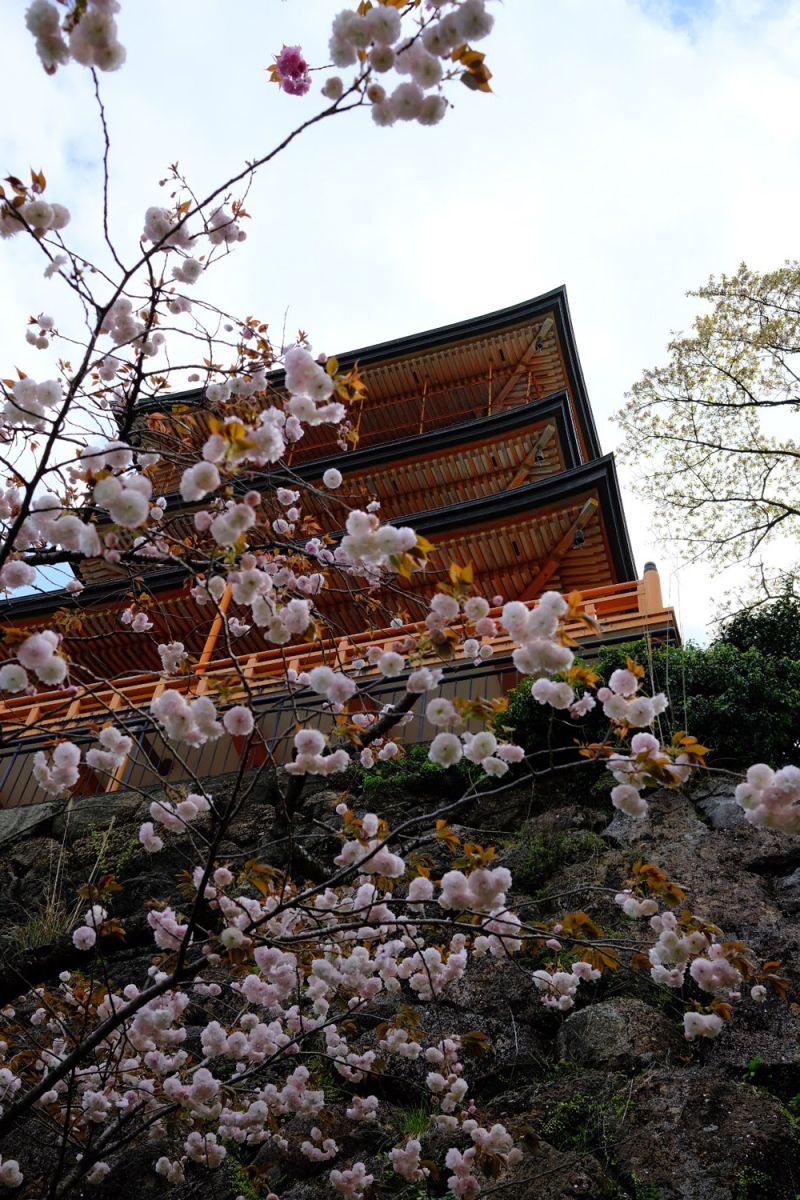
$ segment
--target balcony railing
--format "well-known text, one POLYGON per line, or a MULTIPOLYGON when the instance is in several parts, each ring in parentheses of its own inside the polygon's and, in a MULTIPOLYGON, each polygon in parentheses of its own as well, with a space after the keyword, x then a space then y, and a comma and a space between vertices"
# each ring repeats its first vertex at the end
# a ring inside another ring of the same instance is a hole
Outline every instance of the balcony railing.
MULTIPOLYGON (((365 657, 369 646, 389 647, 403 637, 420 633, 419 623, 284 648, 273 648, 237 658, 214 656, 222 621, 216 618, 199 660, 190 676, 166 679, 155 673, 131 675, 86 689, 54 691, 8 699, 0 704, 0 807, 17 807, 47 800, 31 775, 32 754, 67 736, 80 743, 95 744, 98 729, 112 717, 135 740, 132 752, 109 779, 84 768, 77 792, 111 792, 130 787, 146 789, 192 777, 211 778, 236 770, 244 747, 240 739, 223 739, 187 753, 166 743, 153 729, 146 715, 152 700, 167 688, 193 697, 213 691, 218 701, 220 684, 224 685, 225 704, 239 703, 246 696, 255 708, 260 739, 252 739, 249 765, 288 761, 299 708, 307 725, 323 724, 331 719, 319 710, 319 699, 307 692, 290 697, 286 683, 286 671, 306 672, 323 663, 342 669, 365 657)), ((581 609, 599 622, 599 637, 578 622, 569 630, 588 656, 600 645, 648 635, 661 640, 679 640, 673 611, 663 606, 658 573, 650 568, 642 579, 583 591, 581 609)), ((513 642, 502 633, 491 640, 493 655, 478 668, 463 668, 444 683, 444 694, 495 697, 512 687, 517 675, 510 660, 513 642)), ((403 693, 403 681, 382 679, 374 669, 364 668, 358 682, 383 703, 391 703, 403 693)), ((431 734, 425 731, 423 703, 410 723, 395 733, 407 742, 422 741, 431 734)))

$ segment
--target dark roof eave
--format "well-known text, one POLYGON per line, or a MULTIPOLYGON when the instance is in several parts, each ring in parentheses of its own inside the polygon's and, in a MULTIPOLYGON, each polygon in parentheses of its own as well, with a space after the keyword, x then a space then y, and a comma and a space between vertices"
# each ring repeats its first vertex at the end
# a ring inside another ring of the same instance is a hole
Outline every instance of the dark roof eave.
MULTIPOLYGON (((404 440, 400 449, 394 441, 309 461, 290 468, 277 467, 272 471, 249 474, 249 479, 233 483, 243 491, 259 486, 260 482, 280 483, 300 479, 305 481, 320 478, 327 468, 336 467, 343 472, 358 472, 389 463, 401 465, 409 459, 422 455, 429 451, 439 451, 465 445, 494 435, 511 433, 529 426, 554 421, 567 470, 581 464, 580 448, 566 391, 562 391, 546 399, 508 409, 500 413, 421 434, 404 440)), ((167 497, 170 508, 177 492, 167 497)))
MULTIPOLYGON (((565 285, 560 286, 529 300, 473 318, 438 327, 434 329, 371 345, 337 355, 340 366, 347 370, 357 362, 362 367, 415 355, 454 342, 460 342, 501 331, 553 312, 557 327, 568 377, 589 457, 600 457, 601 450, 577 351, 565 285)), ((175 403, 201 403, 204 395, 200 389, 140 402, 136 407, 141 411, 160 410, 175 403)), ((270 382, 277 387, 283 384, 284 372, 277 369, 270 374, 270 382)))
MULTIPOLYGON (((437 533, 477 525, 499 515, 508 516, 569 499, 593 488, 597 490, 611 548, 614 565, 620 582, 637 578, 636 570, 623 510, 613 455, 606 456, 537 482, 495 495, 403 517, 393 518, 389 523, 399 525, 408 521, 420 534, 437 533)), ((0 601, 0 614, 15 620, 42 615, 64 606, 82 609, 122 599, 131 589, 131 579, 122 579, 87 586, 77 597, 64 590, 0 601)), ((178 567, 155 571, 144 576, 147 589, 152 592, 179 585, 187 576, 186 568, 178 567)))
MULTIPOLYGON (((414 515, 408 519, 416 531, 424 535, 444 532, 464 527, 471 528, 500 515, 506 517, 570 499, 592 488, 597 490, 616 570, 621 581, 637 578, 635 564, 624 514, 613 455, 609 454, 592 462, 510 491, 414 515)), ((393 518, 391 524, 403 524, 403 518, 393 518)))

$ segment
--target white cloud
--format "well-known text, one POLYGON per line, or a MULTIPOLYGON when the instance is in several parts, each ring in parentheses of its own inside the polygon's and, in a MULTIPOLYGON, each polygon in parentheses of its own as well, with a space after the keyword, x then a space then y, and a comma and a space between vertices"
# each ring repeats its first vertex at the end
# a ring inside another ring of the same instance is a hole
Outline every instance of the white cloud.
MULTIPOLYGON (((456 89, 456 107, 436 129, 376 129, 365 112, 313 129, 257 180, 247 203, 254 216, 246 245, 217 269, 215 289, 221 307, 263 315, 276 329, 304 327, 320 349, 339 350, 473 316, 566 282, 585 373, 605 449, 615 444, 609 417, 641 370, 661 359, 670 330, 688 325, 693 310, 683 293, 713 272, 733 270, 741 259, 766 270, 794 252, 800 176, 800 98, 796 54, 800 38, 800 5, 756 0, 665 3, 505 0, 486 48, 494 76, 492 97, 456 89)), ((209 0, 124 0, 120 23, 129 61, 120 72, 102 79, 112 136, 112 227, 122 246, 135 246, 145 208, 163 195, 157 181, 176 158, 201 192, 280 139, 316 102, 285 97, 266 83, 265 69, 283 42, 303 44, 312 61, 324 61, 325 27, 337 6, 322 0, 270 4, 248 0, 222 6, 209 0)), ((85 248, 97 247, 99 141, 88 73, 73 66, 48 80, 41 72, 18 9, 0 14, 8 95, 0 159, 9 172, 44 167, 54 195, 72 206, 85 248)), ((28 313, 51 309, 57 283, 42 280, 23 244, 3 243, 2 368, 41 369, 22 339, 28 313)), ((679 583, 683 628, 698 632, 711 613, 710 592, 721 587, 696 570, 679 583)), ((654 546, 638 502, 626 506, 638 560, 666 557, 654 546)))

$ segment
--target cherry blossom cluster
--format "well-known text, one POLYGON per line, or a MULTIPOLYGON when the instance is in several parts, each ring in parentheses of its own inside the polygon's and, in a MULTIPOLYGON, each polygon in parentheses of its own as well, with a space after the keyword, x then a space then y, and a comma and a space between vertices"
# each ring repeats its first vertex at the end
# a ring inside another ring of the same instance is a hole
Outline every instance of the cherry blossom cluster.
POLYGON ((54 334, 55 323, 53 318, 44 313, 40 313, 36 319, 31 318, 31 323, 26 331, 26 341, 40 350, 48 349, 50 345, 50 336, 54 334))
POLYGON ((30 511, 18 533, 16 544, 20 551, 46 542, 89 557, 99 556, 103 550, 95 525, 85 521, 65 507, 54 493, 44 492, 33 501, 30 511))
MULTIPOLYGON (((451 732, 438 733, 430 744, 429 759, 438 765, 445 767, 454 765, 464 758, 479 765, 488 776, 501 777, 509 771, 509 764, 524 760, 524 749, 512 743, 499 743, 495 735, 489 729, 474 734, 467 731, 458 736, 451 732)), ((444 705, 435 701, 428 705, 428 714, 430 719, 430 708, 434 710, 434 723, 439 724, 445 711, 444 705)))
MULTIPOLYGON (((328 49, 334 66, 341 69, 356 65, 367 67, 365 94, 371 105, 372 119, 380 126, 391 126, 397 121, 415 121, 423 125, 436 125, 446 113, 447 103, 441 89, 452 52, 457 48, 482 39, 491 31, 493 20, 483 0, 456 0, 436 5, 432 18, 424 22, 414 36, 407 36, 400 15, 394 6, 381 0, 365 11, 343 10, 334 20, 328 49), (374 78, 387 76, 390 71, 403 78, 390 90, 374 78)), ((322 93, 333 101, 343 95, 345 85, 339 76, 328 77, 322 93)))
POLYGON ((106 71, 116 70, 125 62, 125 49, 119 42, 115 16, 120 6, 117 0, 88 0, 84 8, 65 14, 62 24, 62 15, 57 6, 49 0, 33 0, 25 14, 26 26, 35 38, 37 53, 46 71, 51 75, 60 66, 73 59, 80 64, 106 71))
POLYGON ((633 817, 641 817, 647 813, 649 805, 641 793, 642 789, 656 781, 675 786, 686 781, 690 772, 690 757, 683 752, 673 759, 665 752, 657 738, 649 733, 637 733, 631 740, 631 755, 615 753, 608 758, 607 767, 619 784, 611 790, 612 805, 621 811, 633 817))
POLYGON ((80 763, 80 748, 71 742, 61 742, 49 753, 42 750, 37 751, 33 758, 33 775, 40 787, 50 795, 59 796, 67 794, 78 782, 80 763))
POLYGON ((18 1161, 14 1159, 4 1158, 0 1154, 0 1184, 9 1189, 16 1189, 22 1184, 24 1177, 20 1170, 18 1161))
MULTIPOLYGON (((67 794, 77 783, 80 773, 81 751, 79 746, 69 741, 61 741, 48 753, 42 750, 36 752, 33 759, 33 774, 40 787, 49 794, 57 797, 67 794)), ((86 765, 92 769, 109 776, 125 761, 133 746, 133 740, 114 725, 106 725, 98 736, 99 745, 89 749, 85 756, 86 765)), ((6 664, 8 670, 15 669, 15 664, 6 664)), ((33 635, 40 638, 45 635, 33 635)))
MULTIPOLYGON (((234 603, 249 607, 253 624, 264 631, 264 638, 273 644, 285 645, 295 636, 305 637, 312 631, 314 618, 311 601, 302 596, 315 596, 325 585, 325 576, 315 571, 302 575, 285 566, 279 554, 269 559, 261 555, 246 553, 240 557, 238 569, 229 571, 228 576, 214 575, 197 583, 190 593, 199 605, 220 601, 229 584, 234 603)), ((236 618, 228 618, 228 629, 234 637, 247 633, 251 627, 236 618)), ((308 674, 293 681, 308 687, 308 674)), ((337 685, 332 691, 348 690, 349 681, 337 685)), ((354 683, 349 689, 347 698, 355 692, 354 683)), ((323 694, 324 687, 317 687, 318 694, 323 694)))
MULTIPOLYGON (((125 295, 118 297, 106 313, 100 328, 100 333, 111 337, 116 346, 129 345, 135 349, 141 349, 144 354, 151 357, 164 343, 165 337, 159 330, 152 334, 149 339, 145 339, 146 323, 143 315, 134 310, 133 302, 125 295)), ((113 377, 110 373, 114 363, 114 359, 106 358, 100 369, 106 368, 106 373, 113 377)))
POLYGON ((172 675, 177 673, 187 656, 184 644, 179 641, 160 643, 157 648, 162 665, 162 669, 165 675, 172 675))
MULTIPOLYGON (((60 684, 68 675, 68 666, 66 661, 58 652, 62 641, 61 636, 48 628, 40 632, 29 636, 18 646, 16 652, 17 664, 6 664, 8 677, 14 670, 24 675, 25 670, 33 672, 42 683, 49 685, 60 684)), ((27 675, 23 680, 20 675, 16 675, 5 684, 8 690, 18 691, 27 686, 27 675)))
POLYGON ((600 688, 597 693, 597 699, 602 703, 604 714, 617 723, 639 728, 652 725, 656 717, 665 711, 668 705, 667 698, 661 693, 649 697, 637 695, 640 681, 634 672, 626 669, 618 669, 611 674, 607 687, 600 688))
MULTIPOLYGON (((156 243, 160 249, 186 248, 190 246, 194 238, 178 214, 160 206, 150 206, 145 213, 142 240, 156 243)), ((189 266, 188 271, 186 265, 190 260, 186 259, 180 266, 173 269, 173 275, 179 270, 178 279, 185 283, 195 270, 189 266)))
MULTIPOLYGON (((522 924, 505 906, 512 876, 504 866, 446 870, 438 881, 418 873, 397 888, 390 885, 408 876, 406 859, 391 846, 391 830, 374 813, 358 818, 340 803, 343 845, 334 865, 352 879, 302 893, 278 876, 255 897, 227 866, 195 867, 191 879, 223 924, 202 946, 182 913, 172 906, 152 909, 147 918, 157 948, 168 956, 181 946, 202 954, 213 975, 195 974, 194 998, 211 1006, 199 1034, 203 1058, 190 1057, 185 1044, 193 994, 175 987, 141 1004, 134 1016, 107 1038, 72 1081, 57 1080, 41 1099, 50 1117, 103 1128, 127 1105, 142 1105, 158 1140, 173 1139, 173 1153, 154 1156, 153 1169, 169 1183, 181 1182, 190 1163, 214 1170, 224 1161, 226 1142, 288 1150, 296 1116, 309 1119, 296 1148, 313 1164, 331 1164, 329 1185, 343 1195, 362 1195, 370 1180, 363 1163, 342 1164, 340 1146, 322 1130, 326 1095, 297 1056, 314 1034, 321 1036, 326 1060, 349 1086, 360 1090, 378 1068, 378 1050, 387 1061, 423 1061, 428 1068, 424 1081, 434 1109, 432 1125, 453 1139, 444 1156, 451 1193, 476 1197, 483 1188, 481 1164, 485 1158, 507 1170, 519 1163, 520 1152, 503 1124, 484 1125, 477 1119, 456 1036, 439 1036, 430 1044, 419 1029, 390 1024, 377 1045, 364 1043, 348 1018, 380 996, 410 994, 423 1001, 442 996, 465 976, 471 956, 512 954, 522 946, 522 924), (251 1067, 270 1062, 269 1080, 253 1081, 251 1067), (440 928, 443 911, 457 922, 445 938, 440 928), (236 1002, 215 1012, 213 1005, 227 992, 236 1002), (223 983, 216 982, 225 955, 231 955, 223 983), (463 913, 478 919, 476 924, 460 925, 463 913), (427 931, 428 913, 436 921, 432 938, 427 931)), ((46 1040, 31 1073, 33 1080, 58 1064, 68 1045, 64 1030, 102 1020, 141 993, 132 982, 120 991, 87 990, 65 971, 59 992, 21 1020, 46 1040)), ((671 913, 650 921, 658 939, 650 954, 653 967, 685 973, 714 1000, 737 998, 741 977, 726 948, 701 932, 682 932, 671 913)), ((139 839, 151 853, 212 808, 210 796, 192 794, 153 802, 139 839)), ((573 1007, 581 983, 595 982, 601 973, 588 962, 574 961, 569 969, 536 970, 530 980, 545 1006, 564 1013, 573 1007)), ((78 949, 89 955, 110 925, 106 904, 94 901, 71 938, 78 949)), ((389 1151, 391 1169, 410 1183, 425 1179, 420 1139, 406 1139, 389 1151)), ((347 1116, 356 1121, 374 1121, 380 1102, 374 1094, 357 1090, 348 1103, 347 1116)), ((714 1035, 721 1020, 714 1011, 686 1013, 686 1038, 714 1035)), ((109 1157, 91 1168, 99 1180, 114 1166, 109 1157)), ((323 747, 315 740, 297 745, 299 755, 323 747)), ((19 1076, 10 1070, 6 1089, 20 1090, 19 1076)), ((152 981, 166 978, 157 962, 149 969, 152 981)), ((617 898, 624 908, 633 895, 625 891, 617 898)))
POLYGON ((533 980, 541 995, 541 1002, 545 1006, 564 1013, 574 1007, 576 993, 581 982, 595 982, 600 979, 602 973, 587 962, 577 961, 572 964, 570 971, 556 970, 552 972, 542 969, 533 972, 533 980))
MULTIPOLYGON (((714 935, 697 928, 682 928, 675 914, 669 911, 651 916, 649 923, 658 938, 648 952, 651 965, 650 976, 656 984, 676 990, 683 987, 688 974, 700 990, 718 1001, 732 1002, 740 999, 744 975, 731 957, 741 949, 738 944, 719 943, 714 935)), ((690 1041, 698 1037, 711 1038, 718 1036, 724 1026, 724 1019, 712 1008, 706 1012, 697 1009, 684 1013, 684 1035, 690 1041)), ((751 999, 760 1004, 766 998, 766 988, 759 983, 750 989, 751 999)), ((622 905, 628 916, 648 915, 649 907, 646 901, 638 913, 633 911, 629 897, 622 905)))
POLYGON ((573 664, 574 656, 571 650, 557 639, 559 623, 567 610, 567 604, 557 592, 546 592, 540 598, 535 608, 530 608, 522 601, 512 601, 504 604, 499 623, 519 645, 513 652, 514 665, 521 674, 533 676, 549 676, 567 671, 573 664))
POLYGON ((108 911, 100 904, 95 904, 84 914, 83 923, 73 932, 72 941, 76 948, 83 951, 91 950, 95 946, 97 939, 97 934, 108 917, 108 911))
POLYGON ((49 380, 39 383, 28 376, 18 381, 6 396, 2 410, 2 420, 10 426, 42 429, 49 412, 55 410, 63 400, 63 392, 61 384, 55 380, 49 380))
POLYGON ((412 528, 382 524, 375 513, 354 510, 349 513, 346 523, 346 531, 335 554, 335 559, 338 563, 375 568, 391 566, 391 559, 415 549, 418 537, 412 528))
MULTIPOLYGON (((335 1004, 345 998, 343 1016, 385 990, 394 992, 406 982, 421 998, 439 993, 437 962, 459 964, 440 985, 462 978, 467 958, 467 935, 455 933, 447 956, 431 946, 421 950, 417 925, 394 911, 392 892, 381 893, 364 873, 371 865, 359 862, 379 833, 378 817, 368 814, 359 822, 361 838, 357 877, 352 886, 326 890, 311 899, 312 914, 304 918, 278 883, 275 894, 256 900, 235 891, 233 873, 221 867, 204 883, 204 896, 226 921, 218 942, 227 949, 246 953, 257 973, 244 969, 230 985, 246 1004, 231 1026, 212 1018, 200 1031, 204 1060, 195 1065, 183 1048, 189 995, 174 989, 142 1005, 125 1030, 114 1035, 105 1050, 103 1080, 94 1066, 79 1074, 74 1084, 77 1107, 62 1080, 41 1098, 51 1115, 58 1109, 81 1113, 79 1120, 103 1127, 134 1094, 151 1110, 156 1132, 167 1134, 157 1112, 163 1103, 177 1107, 183 1129, 180 1157, 157 1157, 153 1169, 171 1183, 182 1182, 188 1161, 214 1169, 225 1159, 223 1140, 287 1149, 285 1123, 299 1114, 315 1119, 325 1109, 325 1092, 313 1087, 308 1067, 291 1063, 303 1040, 317 1029, 323 1030, 327 1056, 341 1077, 357 1085, 375 1066, 375 1051, 355 1048, 333 1015, 335 1004), (239 1087, 235 1077, 265 1059, 287 1063, 289 1072, 272 1083, 239 1087), (321 934, 310 960, 273 943, 288 932, 296 936, 308 918, 321 934), (355 942, 347 930, 354 916, 362 922, 367 941, 355 942), (253 936, 257 924, 268 945, 253 936), (224 1062, 234 1064, 232 1079, 224 1062)), ((438 1112, 433 1122, 472 1144, 447 1156, 454 1193, 477 1195, 482 1155, 513 1167, 521 1157, 504 1125, 482 1126, 475 1118, 459 1056, 459 1039, 446 1036, 426 1048, 401 1028, 390 1028, 380 1043, 385 1055, 425 1059, 431 1068, 425 1081, 438 1112)), ((61 976, 62 1010, 53 1021, 41 1007, 29 1017, 31 1025, 52 1030, 52 1049, 42 1049, 40 1070, 57 1063, 63 1050, 65 1021, 84 1021, 89 1015, 87 993, 77 991, 68 971, 61 976)), ((182 944, 188 929, 174 909, 153 910, 148 918, 158 947, 167 952, 182 944)), ((510 879, 502 870, 477 876, 471 901, 491 907, 503 902, 510 879)), ((392 1168, 406 1180, 425 1178, 420 1146, 412 1138, 389 1155, 392 1168)), ((95 902, 72 937, 77 948, 91 951, 109 916, 104 906, 95 902)), ((315 1124, 299 1147, 301 1154, 320 1164, 339 1156, 339 1146, 315 1124)), ((358 1162, 331 1170, 330 1185, 346 1194, 359 1194, 368 1179, 358 1162)), ((374 1120, 380 1102, 374 1095, 354 1095, 347 1110, 352 1120, 374 1120)), ((131 983, 119 994, 110 993, 96 1006, 98 1020, 139 993, 131 983)), ((179 823, 178 807, 153 816, 172 829, 179 823)), ((219 986, 197 982, 194 991, 209 998, 220 994, 219 986)), ((412 888, 408 893, 429 899, 430 889, 412 888)), ((207 877, 199 866, 193 876, 198 887, 207 877)), ((219 959, 210 946, 205 949, 210 963, 219 959)), ((383 861, 381 872, 392 873, 393 863, 383 861)))
POLYGON ((153 622, 144 610, 137 610, 134 606, 130 606, 120 614, 120 623, 129 626, 132 632, 140 633, 149 631, 153 626, 153 622))
POLYGON ((650 897, 641 898, 634 895, 632 889, 625 889, 615 895, 614 901, 628 917, 635 918, 655 915, 658 911, 658 903, 650 897))
POLYGON ((218 714, 213 700, 208 696, 203 695, 188 699, 182 692, 171 689, 163 692, 151 701, 150 712, 163 728, 168 738, 192 746, 200 746, 217 739, 223 735, 223 726, 218 720, 218 714))
POLYGON ((86 753, 85 760, 88 766, 95 770, 111 775, 115 770, 126 758, 132 748, 133 742, 130 737, 121 733, 119 729, 111 724, 102 729, 98 736, 99 746, 90 748, 86 753))
POLYGON ((150 806, 152 821, 144 823, 140 828, 139 840, 148 852, 157 852, 163 848, 163 840, 154 833, 155 824, 162 825, 165 829, 180 833, 199 817, 209 812, 211 805, 211 797, 198 793, 190 793, 174 803, 167 800, 153 801, 150 806))
POLYGON ((765 764, 755 764, 748 769, 745 782, 738 785, 735 793, 737 801, 744 811, 748 821, 758 827, 774 829, 795 834, 800 833, 800 768, 789 765, 775 772, 765 764))
POLYGON ((66 206, 59 203, 47 201, 40 195, 33 195, 17 207, 12 204, 0 204, 0 238, 10 237, 22 231, 26 225, 32 230, 35 236, 40 238, 51 232, 57 232, 68 226, 70 219, 70 213, 66 206))
POLYGON ((0 592, 15 592, 19 588, 28 588, 36 582, 36 570, 19 558, 9 558, 7 564, 0 569, 0 592))

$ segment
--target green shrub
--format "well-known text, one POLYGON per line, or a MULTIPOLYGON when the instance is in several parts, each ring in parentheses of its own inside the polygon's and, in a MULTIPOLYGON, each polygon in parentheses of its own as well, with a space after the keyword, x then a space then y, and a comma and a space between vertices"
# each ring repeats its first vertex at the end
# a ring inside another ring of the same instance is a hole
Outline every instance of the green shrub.
POLYGON ((726 621, 714 641, 714 645, 730 645, 742 651, 753 648, 770 657, 779 659, 787 658, 800 662, 800 600, 787 594, 770 604, 737 614, 726 621))
POLYGON ((650 652, 643 641, 601 651, 597 668, 604 679, 630 655, 647 668, 646 689, 665 692, 671 705, 662 719, 662 736, 683 728, 712 749, 711 764, 739 768, 761 760, 777 768, 795 759, 800 748, 800 661, 767 655, 755 647, 743 649, 721 642, 706 648, 656 646, 650 652))
MULTIPOLYGON (((602 735, 608 724, 601 712, 599 722, 593 713, 588 720, 574 720, 546 705, 540 704, 531 697, 532 678, 525 678, 507 695, 508 709, 498 717, 496 724, 512 731, 514 740, 524 748, 528 754, 541 752, 544 760, 551 755, 558 763, 577 755, 578 744, 602 735)), ((584 665, 580 660, 576 658, 576 665, 584 665)), ((546 765, 544 761, 533 765, 546 765)))
POLYGON ((378 760, 371 769, 356 768, 358 780, 365 797, 374 797, 389 789, 428 794, 439 794, 454 789, 462 789, 483 776, 479 767, 463 759, 453 767, 444 768, 428 760, 428 745, 417 744, 407 748, 403 755, 383 762, 378 760))
POLYGON ((527 852, 524 862, 514 872, 515 886, 533 892, 561 866, 585 861, 598 852, 606 848, 602 838, 589 830, 575 833, 551 833, 546 835, 540 832, 524 837, 523 845, 527 852))
MULTIPOLYGON (((647 669, 643 689, 648 693, 663 691, 671 702, 660 722, 660 734, 667 741, 675 731, 686 730, 712 749, 711 764, 739 769, 761 760, 777 768, 795 760, 800 752, 800 660, 773 656, 756 646, 743 648, 720 641, 705 649, 690 644, 684 647, 654 646, 638 641, 602 649, 594 666, 604 682, 616 668, 624 667, 629 656, 647 669)), ((509 695, 509 708, 501 719, 528 753, 545 748, 557 762, 576 756, 578 743, 604 740, 610 728, 600 705, 586 718, 575 722, 534 701, 530 693, 531 680, 523 680, 509 695)))

